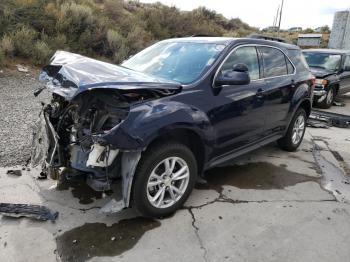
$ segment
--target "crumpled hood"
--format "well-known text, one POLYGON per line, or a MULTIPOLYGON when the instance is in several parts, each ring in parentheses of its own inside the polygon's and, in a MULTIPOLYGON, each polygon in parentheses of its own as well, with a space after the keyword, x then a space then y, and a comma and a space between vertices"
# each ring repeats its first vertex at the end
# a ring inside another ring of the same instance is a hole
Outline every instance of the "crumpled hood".
POLYGON ((330 75, 335 74, 335 72, 331 70, 323 69, 322 68, 310 67, 311 73, 317 78, 324 78, 330 75))
POLYGON ((39 78, 40 81, 45 83, 47 88, 56 93, 70 100, 78 94, 88 90, 99 88, 110 88, 124 90, 146 89, 169 90, 181 90, 181 84, 176 82, 170 82, 167 80, 155 77, 119 66, 105 62, 100 61, 80 55, 64 51, 56 51, 49 64, 42 69, 39 78))

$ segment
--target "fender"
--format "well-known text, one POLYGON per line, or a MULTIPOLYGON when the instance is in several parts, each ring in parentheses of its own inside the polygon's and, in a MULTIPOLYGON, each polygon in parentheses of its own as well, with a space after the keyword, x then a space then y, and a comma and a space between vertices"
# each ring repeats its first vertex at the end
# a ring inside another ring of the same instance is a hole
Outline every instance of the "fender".
POLYGON ((304 101, 309 101, 310 105, 310 109, 311 109, 312 103, 312 96, 313 88, 312 88, 310 83, 306 83, 308 82, 306 81, 300 84, 297 88, 292 98, 291 103, 288 114, 287 127, 285 131, 286 132, 289 125, 295 113, 300 106, 304 101))
POLYGON ((179 102, 160 99, 144 103, 131 108, 128 116, 125 120, 115 127, 108 133, 94 136, 94 137, 98 143, 112 145, 112 147, 127 151, 141 150, 145 149, 150 142, 160 135, 169 130, 178 129, 189 129, 195 132, 207 143, 214 138, 214 131, 206 114, 195 107, 179 102))
POLYGON ((330 87, 333 87, 340 84, 340 79, 339 75, 335 74, 331 75, 325 78, 325 79, 329 81, 328 85, 325 86, 325 90, 327 90, 328 91, 330 87))

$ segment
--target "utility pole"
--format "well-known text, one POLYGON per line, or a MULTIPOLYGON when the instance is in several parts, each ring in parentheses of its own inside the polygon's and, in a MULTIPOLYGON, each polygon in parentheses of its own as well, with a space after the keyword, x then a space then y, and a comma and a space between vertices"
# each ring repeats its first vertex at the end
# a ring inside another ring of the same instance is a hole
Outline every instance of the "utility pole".
POLYGON ((280 19, 278 23, 278 29, 277 36, 281 35, 280 34, 281 27, 282 13, 284 0, 282 0, 281 8, 280 13, 280 19))
POLYGON ((280 4, 277 9, 277 10, 276 14, 274 18, 273 27, 276 27, 278 19, 279 14, 280 4))
POLYGON ((280 11, 279 21, 278 28, 278 35, 279 37, 281 23, 282 13, 283 8, 284 0, 282 0, 280 11))

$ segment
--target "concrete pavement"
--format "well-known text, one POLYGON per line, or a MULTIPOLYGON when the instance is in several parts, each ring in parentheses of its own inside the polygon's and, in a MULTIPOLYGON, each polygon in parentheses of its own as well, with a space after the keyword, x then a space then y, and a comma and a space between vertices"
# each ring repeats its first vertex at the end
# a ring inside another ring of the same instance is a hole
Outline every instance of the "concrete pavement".
POLYGON ((281 151, 274 143, 233 161, 228 166, 216 168, 207 172, 208 184, 197 186, 184 208, 171 217, 160 220, 152 220, 138 217, 137 213, 131 209, 121 213, 107 216, 99 213, 99 208, 109 201, 110 197, 94 193, 84 186, 76 184, 56 190, 54 180, 36 180, 40 170, 24 171, 21 177, 7 175, 5 168, 0 169, 0 202, 41 204, 59 212, 59 217, 55 223, 4 217, 0 217, 0 261, 83 261, 87 260, 94 261, 343 261, 348 261, 350 256, 350 185, 346 182, 349 177, 350 155, 350 129, 331 128, 327 129, 307 128, 304 141, 297 152, 291 153, 281 151))

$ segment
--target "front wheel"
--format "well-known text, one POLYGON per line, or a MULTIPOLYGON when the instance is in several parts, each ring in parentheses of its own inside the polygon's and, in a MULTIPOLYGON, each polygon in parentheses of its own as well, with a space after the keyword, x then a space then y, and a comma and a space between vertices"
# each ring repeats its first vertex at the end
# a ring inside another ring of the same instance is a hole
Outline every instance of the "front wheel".
POLYGON ((320 108, 326 109, 330 108, 333 104, 335 98, 336 92, 334 88, 335 87, 329 87, 328 92, 327 90, 326 97, 321 101, 323 102, 317 102, 316 100, 316 106, 320 108))
POLYGON ((301 143, 303 139, 306 127, 306 124, 307 118, 305 110, 303 108, 299 108, 295 114, 288 128, 287 132, 284 137, 280 139, 277 141, 279 146, 283 149, 290 152, 294 151, 298 148, 301 143))
POLYGON ((195 157, 189 148, 184 145, 177 143, 167 143, 154 146, 145 152, 142 156, 136 172, 133 190, 133 204, 144 216, 157 217, 162 217, 167 216, 173 213, 182 206, 187 199, 191 192, 195 183, 197 174, 197 165, 195 157))

